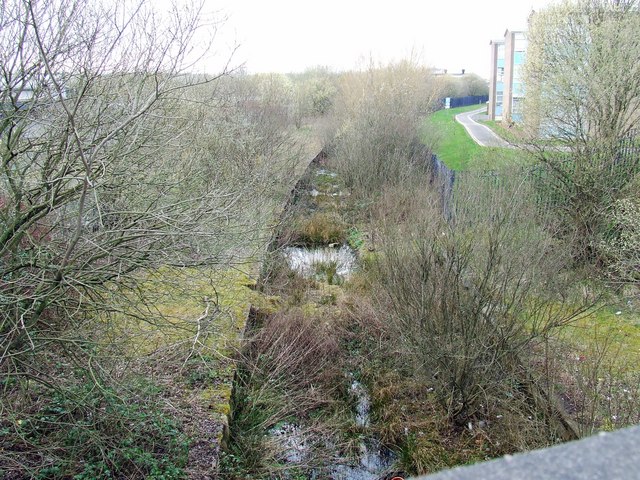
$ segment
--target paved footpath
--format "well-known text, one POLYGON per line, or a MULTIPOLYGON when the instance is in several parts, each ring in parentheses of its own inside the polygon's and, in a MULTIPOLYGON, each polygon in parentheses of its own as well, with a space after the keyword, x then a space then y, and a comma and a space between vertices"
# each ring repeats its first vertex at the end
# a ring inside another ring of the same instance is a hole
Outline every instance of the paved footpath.
POLYGON ((485 106, 476 110, 459 114, 455 117, 458 122, 462 124, 474 141, 480 145, 486 147, 499 147, 508 148, 512 146, 493 132, 490 128, 475 121, 473 117, 487 110, 485 106))

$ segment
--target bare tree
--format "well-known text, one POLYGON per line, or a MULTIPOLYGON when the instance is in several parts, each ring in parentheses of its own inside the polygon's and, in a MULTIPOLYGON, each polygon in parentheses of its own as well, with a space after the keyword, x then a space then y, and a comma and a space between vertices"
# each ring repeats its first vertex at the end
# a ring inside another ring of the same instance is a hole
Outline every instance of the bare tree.
POLYGON ((595 263, 600 260, 597 245, 606 233, 607 219, 616 200, 634 194, 630 189, 640 169, 640 164, 633 138, 640 118, 640 69, 637 62, 640 48, 637 32, 640 27, 640 14, 637 1, 567 1, 535 13, 530 20, 528 59, 525 70, 527 94, 525 106, 527 122, 533 138, 546 137, 547 141, 532 141, 533 149, 541 163, 543 195, 549 198, 566 230, 564 235, 574 244, 573 256, 579 262, 595 263))
POLYGON ((411 178, 414 171, 423 167, 430 149, 420 140, 421 122, 425 115, 434 109, 440 92, 437 84, 427 70, 418 66, 411 59, 382 67, 371 64, 367 71, 346 73, 341 79, 334 109, 336 135, 330 146, 338 169, 349 187, 358 195, 376 194, 385 183, 401 183, 411 178))
MULTIPOLYGON (((7 434, 0 458, 0 476, 17 477, 35 475, 99 477, 105 470, 129 478, 144 477, 156 469, 173 479, 172 462, 180 463, 184 442, 171 424, 157 419, 153 397, 137 390, 135 384, 120 385, 113 380, 124 377, 131 364, 114 343, 128 332, 110 316, 137 295, 146 276, 161 266, 209 265, 246 259, 265 236, 265 216, 269 203, 257 197, 278 180, 273 159, 284 150, 294 153, 284 138, 269 130, 254 136, 263 119, 238 114, 237 94, 223 84, 231 70, 227 65, 216 75, 194 74, 199 55, 194 38, 208 29, 202 18, 202 3, 185 5, 163 13, 144 1, 84 2, 76 0, 9 0, 0 5, 0 349, 1 427, 7 434)), ((145 304, 128 313, 152 325, 159 322, 153 304, 145 304)), ((213 316, 215 299, 206 299, 206 312, 213 316)))
POLYGON ((46 311, 61 309, 69 322, 82 303, 97 293, 97 287, 159 260, 165 263, 184 243, 178 240, 205 216, 225 215, 224 209, 235 200, 232 192, 212 190, 177 171, 165 158, 163 148, 176 138, 189 121, 172 115, 174 104, 185 100, 185 88, 194 83, 210 82, 213 78, 188 75, 189 42, 199 27, 198 8, 164 22, 143 3, 116 2, 105 11, 102 7, 88 8, 78 1, 24 2, 3 2, 2 24, 2 196, 0 248, 3 281, 2 366, 11 361, 13 351, 36 347, 34 337, 46 311))

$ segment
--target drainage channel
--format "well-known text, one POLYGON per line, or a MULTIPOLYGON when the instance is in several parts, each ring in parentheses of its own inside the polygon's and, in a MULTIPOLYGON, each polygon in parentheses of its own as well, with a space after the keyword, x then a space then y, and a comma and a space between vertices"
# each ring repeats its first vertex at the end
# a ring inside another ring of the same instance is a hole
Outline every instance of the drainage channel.
MULTIPOLYGON (((336 315, 337 309, 331 306, 342 285, 349 280, 358 267, 358 253, 333 231, 338 231, 340 205, 349 197, 337 174, 326 168, 319 159, 311 163, 292 195, 283 223, 297 225, 298 231, 278 234, 271 246, 279 274, 264 271, 260 290, 269 295, 278 294, 279 309, 258 315, 259 319, 248 323, 246 355, 250 359, 248 368, 240 366, 234 389, 233 411, 230 416, 231 439, 229 449, 235 475, 259 474, 261 478, 357 480, 372 480, 396 478, 392 471, 396 455, 376 438, 371 427, 371 399, 366 387, 353 372, 334 373, 334 385, 329 393, 314 393, 314 386, 305 385, 307 396, 329 397, 333 394, 337 399, 319 399, 317 408, 294 415, 295 405, 287 409, 287 392, 281 397, 282 407, 270 416, 252 422, 252 416, 260 415, 250 408, 264 399, 267 393, 305 382, 298 378, 269 377, 267 370, 278 371, 279 365, 268 362, 268 357, 286 356, 290 351, 303 358, 308 351, 295 349, 300 342, 308 340, 312 351, 319 339, 305 339, 303 332, 309 327, 306 320, 297 318, 299 332, 293 332, 296 340, 279 351, 268 350, 292 332, 266 334, 268 340, 262 341, 263 331, 268 331, 292 311, 312 311, 315 324, 336 315), (242 435, 254 435, 255 458, 247 458, 247 439, 242 435), (325 421, 324 416, 339 419, 335 421, 325 421), (317 303, 310 302, 308 298, 320 298, 317 303), (310 218, 316 218, 315 224, 310 227, 310 218), (249 462, 258 472, 250 472, 249 462), (303 306, 290 308, 296 302, 303 306), (278 290, 283 278, 285 286, 278 290)), ((325 368, 328 372, 341 360, 329 358, 325 368)), ((301 375, 296 369, 303 359, 291 366, 290 376, 301 375)), ((316 325, 309 330, 316 334, 323 331, 316 325)), ((332 355, 346 355, 339 348, 332 355)), ((320 379, 324 372, 314 372, 320 379)), ((261 407, 264 414, 268 407, 261 407)))

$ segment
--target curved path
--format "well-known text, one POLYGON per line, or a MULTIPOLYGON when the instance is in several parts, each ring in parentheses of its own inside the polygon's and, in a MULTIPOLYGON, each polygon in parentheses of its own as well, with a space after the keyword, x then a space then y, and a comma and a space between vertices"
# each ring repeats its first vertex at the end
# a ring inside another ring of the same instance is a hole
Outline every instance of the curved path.
POLYGON ((472 117, 486 110, 486 106, 475 110, 459 114, 454 118, 461 124, 462 124, 474 141, 480 145, 486 147, 498 147, 509 148, 511 145, 493 132, 490 128, 475 121, 472 117))

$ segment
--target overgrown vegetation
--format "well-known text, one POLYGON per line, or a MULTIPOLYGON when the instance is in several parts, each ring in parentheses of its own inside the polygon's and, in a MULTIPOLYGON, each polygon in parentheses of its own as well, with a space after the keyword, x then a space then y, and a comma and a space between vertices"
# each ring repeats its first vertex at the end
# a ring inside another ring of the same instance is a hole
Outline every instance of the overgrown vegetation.
POLYGON ((7 1, 0 8, 0 156, 0 475, 4 478, 325 478, 358 466, 365 452, 383 458, 376 472, 419 474, 553 443, 638 422, 639 225, 636 69, 628 69, 610 91, 602 79, 618 78, 605 61, 615 38, 630 44, 615 60, 623 63, 636 52, 637 2, 579 3, 583 16, 563 18, 540 12, 532 39, 532 58, 560 62, 553 84, 538 70, 540 102, 560 98, 549 118, 560 123, 527 149, 483 149, 472 143, 452 116, 463 110, 436 111, 448 88, 477 88, 472 84, 452 86, 410 61, 339 74, 320 68, 296 75, 246 75, 225 66, 217 76, 193 75, 191 41, 202 20, 197 6, 164 19, 147 4, 84 5, 75 0, 7 1), (314 133, 324 137, 325 149, 291 192, 306 165, 299 164, 314 133), (562 53, 577 51, 589 75, 577 79, 562 63, 562 53), (302 268, 290 261, 293 247, 327 251, 302 268), (430 169, 434 151, 457 172, 455 182, 430 169), (565 50, 548 41, 549 29, 569 28, 565 50), (581 95, 558 97, 554 88, 568 85, 581 95), (343 252, 350 262, 347 269, 332 255, 343 252), (254 306, 245 332, 249 303, 254 306))
POLYGON ((372 65, 367 71, 344 74, 337 93, 336 106, 333 112, 335 135, 330 141, 327 150, 338 161, 335 167, 354 195, 368 195, 378 191, 388 184, 409 181, 414 171, 422 167, 429 148, 420 141, 419 122, 424 115, 434 110, 440 97, 439 87, 425 69, 419 68, 408 61, 378 68, 372 65))
MULTIPOLYGON (((264 285, 283 297, 284 311, 296 308, 309 318, 328 318, 338 333, 332 337, 341 346, 334 361, 345 379, 354 371, 372 395, 372 422, 359 430, 359 438, 377 438, 396 453, 395 470, 417 474, 577 438, 597 430, 623 426, 636 421, 637 368, 617 362, 610 346, 623 334, 602 325, 619 325, 616 313, 602 316, 605 302, 636 302, 637 284, 620 297, 607 284, 574 265, 571 240, 551 206, 555 200, 540 189, 540 174, 529 153, 509 148, 508 161, 496 172, 495 162, 484 169, 477 165, 457 175, 453 185, 442 185, 437 172, 428 171, 429 149, 417 151, 411 145, 423 117, 397 100, 391 84, 413 85, 404 65, 344 78, 363 92, 360 102, 354 102, 353 119, 340 107, 334 116, 336 139, 331 145, 328 165, 344 179, 350 193, 339 201, 324 202, 318 195, 311 202, 298 191, 295 228, 316 222, 321 228, 330 210, 335 227, 352 225, 346 237, 355 245, 353 232, 357 232, 361 269, 339 288, 317 280, 302 280, 284 267, 264 285), (382 115, 394 103, 394 115, 404 118, 403 130, 391 138, 381 122, 367 121, 373 96, 382 115), (389 152, 402 153, 391 166, 383 163, 393 157, 389 152), (367 176, 358 173, 366 158, 367 176), (369 79, 363 88, 360 78, 369 79)), ((335 407, 345 400, 338 394, 332 407, 317 405, 311 415, 296 415, 296 425, 313 425, 314 431, 323 431, 321 424, 353 434, 349 421, 335 424, 335 407), (327 423, 315 423, 318 418, 332 419, 327 423)), ((314 458, 324 459, 314 466, 287 461, 289 474, 309 475, 336 461, 335 451, 319 450, 314 458)), ((611 241, 631 245, 633 209, 626 209, 614 217, 628 227, 616 227, 611 241)), ((272 453, 254 474, 269 477, 284 468, 272 453)), ((304 392, 291 385, 272 400, 275 405, 304 392)), ((276 425, 286 419, 276 415, 268 424, 276 425)), ((628 326, 630 338, 638 338, 634 326, 628 326)), ((271 427, 263 426, 261 443, 271 427)), ((317 183, 304 184, 312 193, 317 183)), ((348 441, 337 450, 348 451, 348 441)), ((489 157, 496 152, 479 149, 489 157)), ((631 322, 638 312, 631 307, 631 322)))
MULTIPOLYGON (((21 445, 20 451, 10 451, 2 457, 2 478, 21 478, 20 472, 26 477, 48 479, 76 478, 81 479, 112 478, 116 476, 134 477, 143 472, 146 478, 180 479, 184 477, 189 441, 169 412, 159 410, 156 403, 157 387, 142 378, 129 378, 127 389, 101 388, 88 373, 79 371, 63 386, 58 382, 57 388, 41 388, 35 383, 19 397, 14 394, 8 395, 3 407, 7 413, 2 430, 2 441, 4 446, 21 445), (28 410, 21 407, 20 403, 28 405, 28 410)), ((9 393, 16 388, 5 382, 4 390, 9 393)))
POLYGON ((252 269, 270 235, 269 223, 284 200, 301 153, 289 132, 294 120, 282 101, 290 98, 274 79, 243 76, 224 64, 219 75, 194 75, 191 63, 207 53, 193 48, 192 37, 206 31, 198 4, 162 14, 146 2, 112 2, 108 5, 87 5, 74 0, 38 2, 5 1, 0 8, 1 77, 0 94, 0 306, 0 477, 11 478, 201 478, 215 474, 214 464, 227 406, 234 368, 230 357, 237 348, 251 294, 247 275, 235 275, 231 267, 252 269))
MULTIPOLYGON (((614 366, 604 361, 577 364, 564 359, 581 355, 609 337, 601 335, 577 341, 573 329, 590 321, 601 302, 601 287, 582 287, 581 271, 573 271, 570 249, 536 189, 535 175, 527 168, 504 169, 498 174, 477 167, 458 176, 450 196, 427 166, 428 150, 423 150, 421 163, 410 141, 391 147, 383 124, 364 120, 358 124, 340 109, 334 120, 338 134, 327 163, 339 173, 338 179, 324 172, 303 185, 307 193, 297 191, 292 226, 280 240, 282 246, 306 237, 308 244, 330 243, 331 235, 305 236, 311 224, 317 232, 328 231, 327 218, 346 233, 346 239, 361 250, 360 271, 339 289, 324 281, 302 279, 282 264, 265 284, 267 291, 281 295, 284 313, 294 308, 308 318, 330 318, 338 344, 335 379, 338 385, 354 370, 372 393, 374 422, 359 434, 378 438, 397 453, 396 468, 411 473, 427 473, 437 469, 564 441, 633 416, 628 405, 624 414, 611 414, 592 392, 606 389, 634 391, 633 377, 620 372, 597 384, 587 380, 614 366), (349 195, 331 198, 317 194, 318 182, 327 178, 326 189, 341 181, 343 174, 349 195), (396 165, 377 167, 389 157, 389 150, 405 156, 396 165), (348 144, 360 166, 341 149, 348 144), (350 176, 359 167, 368 176, 350 176), (354 142, 366 143, 360 150, 354 142)), ((293 474, 309 475, 337 462, 335 451, 314 450, 317 463, 284 462, 286 449, 280 444, 259 467, 240 455, 235 471, 268 477, 284 469, 293 474)), ((377 98, 377 110, 384 112, 388 102, 395 105, 394 114, 406 123, 402 138, 410 139, 419 131, 420 117, 411 106, 404 111, 386 84, 391 71, 399 77, 390 84, 402 83, 403 69, 393 67, 378 73, 366 72, 370 88, 391 94, 377 98)), ((335 431, 354 432, 349 422, 335 423, 335 406, 343 402, 344 392, 327 404, 310 409, 318 415, 295 415, 295 425, 312 425, 315 432, 335 431), (326 423, 314 423, 316 418, 332 419, 326 423)), ((254 433, 264 454, 270 429, 292 417, 276 415, 254 433)), ((275 406, 306 392, 292 385, 269 400, 275 406)), ((270 382, 244 383, 241 398, 252 396, 253 389, 270 382)), ((233 451, 258 452, 260 448, 237 448, 233 451)), ((364 87, 362 98, 370 100, 370 92, 364 87)), ((345 452, 349 445, 335 440, 345 452)), ((264 375, 274 368, 261 368, 264 375)))
POLYGON ((340 365, 340 328, 335 319, 305 314, 298 308, 294 308, 265 318, 259 329, 248 339, 248 344, 236 384, 232 405, 234 414, 230 434, 230 448, 224 458, 226 473, 234 478, 253 477, 258 478, 276 475, 282 471, 307 473, 326 466, 330 460, 328 451, 323 446, 323 441, 329 441, 341 427, 340 412, 336 405, 345 388, 340 365), (293 446, 272 433, 283 426, 297 432, 293 446))

